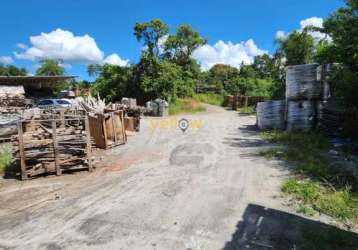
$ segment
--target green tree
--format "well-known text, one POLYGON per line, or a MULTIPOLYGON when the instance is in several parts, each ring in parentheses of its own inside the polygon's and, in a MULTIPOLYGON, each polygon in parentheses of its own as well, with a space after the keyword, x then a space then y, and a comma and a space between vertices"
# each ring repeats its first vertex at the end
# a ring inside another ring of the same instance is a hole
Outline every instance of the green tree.
POLYGON ((136 37, 138 41, 143 41, 144 44, 147 48, 147 50, 150 56, 154 56, 158 57, 160 53, 159 42, 161 38, 168 34, 169 30, 169 26, 159 19, 153 19, 152 21, 140 23, 136 23, 134 27, 134 34, 136 37))
POLYGON ((271 57, 271 56, 267 54, 262 54, 264 55, 259 55, 254 58, 254 62, 252 66, 258 74, 260 78, 272 77, 273 71, 274 71, 275 63, 274 57, 271 57))
POLYGON ((313 57, 315 49, 314 40, 312 36, 308 33, 308 29, 304 29, 302 32, 296 31, 290 33, 287 38, 277 39, 279 46, 278 53, 282 54, 282 55, 286 60, 286 65, 294 65, 310 63, 313 61, 313 57))
POLYGON ((169 101, 177 96, 177 86, 182 83, 181 68, 177 65, 169 61, 151 57, 149 54, 144 54, 141 59, 139 63, 134 67, 134 80, 135 84, 141 91, 140 95, 146 100, 154 99, 158 97, 163 98, 169 101))
POLYGON ((236 68, 229 65, 223 64, 215 64, 209 71, 209 79, 208 83, 211 85, 215 86, 218 90, 224 90, 229 93, 232 94, 237 94, 238 89, 237 79, 240 75, 240 71, 236 68))
POLYGON ((41 76, 60 76, 64 75, 65 71, 63 67, 61 66, 61 62, 60 60, 46 59, 41 61, 41 66, 37 69, 36 74, 36 75, 41 76))
POLYGON ((193 29, 190 25, 185 24, 179 26, 175 34, 169 36, 165 43, 164 50, 164 59, 167 59, 181 67, 181 76, 182 82, 177 87, 177 94, 179 97, 192 96, 194 93, 195 87, 199 84, 199 80, 201 72, 200 67, 196 60, 192 59, 191 56, 195 49, 207 43, 207 40, 201 36, 199 32, 193 29))
POLYGON ((330 17, 325 20, 323 24, 323 29, 319 30, 327 34, 331 37, 333 41, 330 47, 325 48, 330 50, 330 55, 335 62, 343 63, 347 66, 352 70, 358 72, 358 0, 348 0, 346 7, 338 9, 337 11, 330 15, 330 17))
POLYGON ((105 64, 103 66, 100 74, 92 88, 92 93, 95 95, 99 94, 103 98, 104 98, 108 101, 114 101, 121 100, 121 98, 128 95, 130 91, 130 85, 132 78, 132 67, 121 67, 121 66, 105 64))
POLYGON ((345 7, 340 8, 328 17, 323 24, 323 28, 319 30, 331 36, 332 42, 321 44, 316 57, 321 63, 338 63, 334 68, 332 72, 332 80, 334 95, 347 109, 354 109, 358 110, 358 99, 355 94, 358 93, 358 0, 348 0, 345 7))
POLYGON ((26 76, 27 74, 27 72, 25 68, 19 68, 15 66, 11 65, 4 65, 0 64, 0 75, 5 76, 26 76))
POLYGON ((177 30, 175 35, 170 35, 166 41, 165 46, 166 56, 170 58, 179 65, 184 66, 191 63, 191 56, 195 49, 207 43, 207 40, 201 36, 199 32, 193 29, 190 25, 185 24, 179 26, 177 30))

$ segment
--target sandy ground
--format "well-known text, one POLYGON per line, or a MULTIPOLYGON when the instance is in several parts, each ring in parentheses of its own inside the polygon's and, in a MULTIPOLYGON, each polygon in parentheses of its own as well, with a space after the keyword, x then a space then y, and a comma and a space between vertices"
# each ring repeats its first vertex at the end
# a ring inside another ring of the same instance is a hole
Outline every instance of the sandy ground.
POLYGON ((0 248, 38 249, 238 249, 294 249, 299 232, 291 229, 300 223, 305 223, 306 219, 283 212, 288 211, 280 197, 280 184, 287 174, 287 168, 278 162, 265 160, 255 154, 268 145, 258 137, 254 128, 255 116, 240 116, 235 112, 208 106, 208 112, 195 115, 184 115, 169 119, 153 118, 143 118, 140 134, 129 137, 128 144, 100 153, 98 167, 93 173, 79 172, 58 177, 54 176, 43 177, 23 182, 16 180, 2 180, 0 190, 0 248), (184 134, 176 125, 177 120, 184 117, 197 128, 189 128, 184 134))

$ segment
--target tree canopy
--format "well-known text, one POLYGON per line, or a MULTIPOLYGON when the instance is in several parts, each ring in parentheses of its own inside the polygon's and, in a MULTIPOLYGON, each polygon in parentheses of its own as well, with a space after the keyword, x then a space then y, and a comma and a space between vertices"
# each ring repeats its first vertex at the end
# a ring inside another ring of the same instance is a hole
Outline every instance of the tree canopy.
POLYGON ((202 71, 197 61, 192 58, 193 51, 207 43, 207 39, 201 36, 200 33, 187 24, 179 25, 174 33, 170 33, 169 26, 159 19, 134 24, 134 35, 144 46, 139 62, 127 67, 104 65, 88 65, 88 73, 93 76, 98 76, 93 89, 110 100, 115 100, 125 95, 141 98, 146 100, 161 97, 169 100, 178 97, 192 96, 197 86, 208 86, 209 91, 215 91, 222 94, 260 95, 270 99, 283 99, 285 94, 285 67, 289 65, 303 64, 316 62, 321 63, 338 63, 332 75, 332 80, 336 96, 347 106, 358 108, 358 99, 355 95, 358 91, 357 69, 358 61, 358 27, 357 12, 358 0, 346 0, 346 6, 335 11, 323 22, 323 28, 308 27, 290 32, 287 37, 276 40, 277 50, 272 55, 264 54, 256 56, 251 64, 242 64, 237 68, 229 65, 221 64, 214 65, 209 71, 202 71), (319 40, 311 35, 314 30, 326 34, 326 38, 319 40))
POLYGON ((294 65, 311 63, 313 59, 314 49, 315 49, 313 37, 308 33, 307 28, 301 32, 299 31, 295 31, 289 34, 287 38, 283 38, 277 39, 279 46, 278 53, 281 53, 283 57, 285 57, 286 61, 286 65, 294 65))
POLYGON ((27 70, 24 68, 19 68, 15 66, 11 65, 4 65, 0 64, 0 75, 3 76, 26 76, 27 74, 27 70))
POLYGON ((199 47, 206 44, 207 40, 201 36, 199 32, 193 29, 190 25, 185 24, 179 26, 177 30, 175 35, 170 35, 166 41, 165 46, 166 56, 167 56, 174 61, 179 65, 184 66, 190 62, 192 53, 199 47))
POLYGON ((58 60, 48 59, 46 59, 41 61, 41 66, 37 69, 36 74, 36 75, 43 76, 59 76, 64 75, 65 71, 63 67, 61 66, 61 62, 58 60))
POLYGON ((143 41, 143 43, 147 48, 148 53, 152 56, 159 56, 160 53, 159 44, 160 39, 167 35, 169 31, 169 26, 159 19, 153 19, 152 21, 140 23, 136 23, 134 27, 134 34, 136 37, 138 41, 143 41))

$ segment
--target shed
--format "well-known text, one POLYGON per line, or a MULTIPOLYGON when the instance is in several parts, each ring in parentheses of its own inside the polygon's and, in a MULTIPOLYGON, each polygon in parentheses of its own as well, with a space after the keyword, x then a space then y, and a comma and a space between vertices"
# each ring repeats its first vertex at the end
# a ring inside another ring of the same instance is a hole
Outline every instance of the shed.
POLYGON ((37 98, 47 96, 51 96, 53 89, 57 86, 75 78, 75 76, 0 76, 0 87, 23 86, 25 92, 25 96, 29 98, 37 98))

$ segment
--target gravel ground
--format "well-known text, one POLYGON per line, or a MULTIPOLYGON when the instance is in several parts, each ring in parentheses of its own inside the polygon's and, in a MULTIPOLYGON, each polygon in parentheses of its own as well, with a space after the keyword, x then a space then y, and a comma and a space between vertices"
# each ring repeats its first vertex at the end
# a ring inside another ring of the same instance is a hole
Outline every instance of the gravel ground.
POLYGON ((310 223, 314 226, 316 222, 288 213, 280 196, 280 184, 288 173, 285 166, 275 161, 268 161, 260 157, 255 153, 270 145, 258 138, 254 128, 255 116, 240 116, 235 112, 208 105, 208 111, 200 114, 179 116, 168 119, 162 118, 143 118, 141 133, 130 137, 127 144, 107 151, 99 151, 99 166, 93 173, 81 172, 60 176, 41 177, 30 181, 2 180, 0 192, 0 248, 37 249, 218 249, 279 249, 293 249, 299 238, 300 232, 298 225, 310 223), (196 128, 190 127, 184 134, 177 126, 177 120, 184 117, 196 128))

